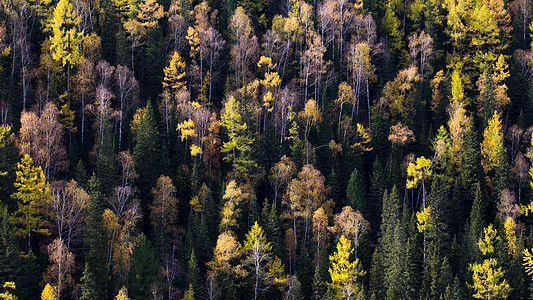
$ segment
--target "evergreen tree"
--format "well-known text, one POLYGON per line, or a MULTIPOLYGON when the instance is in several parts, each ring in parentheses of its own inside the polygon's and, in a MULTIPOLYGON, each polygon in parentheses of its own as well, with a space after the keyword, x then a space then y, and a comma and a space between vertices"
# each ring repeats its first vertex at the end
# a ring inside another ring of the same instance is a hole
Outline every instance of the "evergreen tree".
POLYGON ((82 299, 101 299, 106 297, 106 289, 109 288, 108 283, 108 271, 106 267, 105 255, 101 253, 106 253, 107 249, 105 240, 106 232, 102 224, 103 200, 103 196, 100 192, 100 184, 94 173, 89 180, 88 185, 89 200, 88 207, 86 211, 86 223, 87 227, 85 231, 85 245, 87 249, 85 253, 85 267, 82 279, 82 299))
POLYGON ((131 254, 131 270, 129 275, 130 279, 130 294, 133 299, 147 299, 152 297, 152 286, 157 284, 157 271, 158 273, 160 263, 156 257, 155 252, 150 241, 146 237, 142 232, 137 238, 135 245, 131 254))
POLYGON ((348 203, 354 210, 359 211, 366 217, 367 206, 366 199, 366 187, 365 183, 364 178, 359 170, 356 167, 352 172, 350 176, 346 193, 346 196, 348 203))
POLYGON ((201 290, 200 272, 196 258, 195 254, 194 249, 191 251, 190 258, 188 264, 186 276, 186 286, 189 286, 189 289, 193 288, 191 289, 197 294, 199 294, 201 290))
POLYGON ((150 192, 159 175, 160 166, 159 135, 157 124, 151 102, 149 100, 144 110, 139 109, 140 114, 139 118, 139 122, 136 134, 136 143, 133 150, 133 154, 135 161, 135 168, 139 176, 138 183, 141 200, 146 204, 150 198, 150 192))

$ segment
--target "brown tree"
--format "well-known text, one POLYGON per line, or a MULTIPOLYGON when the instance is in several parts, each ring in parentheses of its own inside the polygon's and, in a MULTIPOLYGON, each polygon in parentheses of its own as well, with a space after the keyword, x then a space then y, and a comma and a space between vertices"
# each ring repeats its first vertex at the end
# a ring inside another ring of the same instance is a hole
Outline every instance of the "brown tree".
POLYGON ((278 196, 280 192, 285 188, 292 178, 296 173, 296 167, 294 163, 288 157, 284 155, 278 163, 277 163, 271 168, 269 176, 269 180, 274 190, 274 200, 276 204, 277 202, 278 196))
POLYGON ((51 191, 51 200, 49 203, 49 211, 56 227, 59 238, 66 243, 66 251, 70 253, 70 248, 71 244, 79 243, 83 237, 85 211, 88 205, 89 199, 89 195, 80 187, 78 185, 76 181, 72 180, 70 182, 58 181, 51 184, 50 193, 51 191))
POLYGON ((304 245, 308 239, 311 222, 314 213, 326 200, 328 189, 325 185, 325 177, 311 165, 308 164, 303 166, 302 170, 298 175, 298 179, 292 179, 287 188, 287 192, 282 202, 283 208, 282 219, 292 219, 292 226, 295 233, 294 238, 294 243, 297 244, 297 239, 298 233, 301 233, 304 245))
POLYGON ((56 299, 61 299, 62 293, 68 284, 70 286, 75 282, 71 275, 74 270, 74 255, 70 252, 69 252, 62 239, 57 238, 47 247, 49 258, 51 263, 43 277, 45 282, 51 282, 52 285, 56 294, 56 299))

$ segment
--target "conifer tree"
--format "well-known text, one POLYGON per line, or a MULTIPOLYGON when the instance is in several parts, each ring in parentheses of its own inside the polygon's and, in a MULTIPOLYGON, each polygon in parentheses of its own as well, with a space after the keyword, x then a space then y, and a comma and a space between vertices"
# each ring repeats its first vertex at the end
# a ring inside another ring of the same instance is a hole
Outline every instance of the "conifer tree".
POLYGON ((50 195, 50 191, 47 185, 45 177, 41 167, 35 167, 31 158, 26 154, 21 160, 17 167, 17 178, 14 184, 17 190, 11 197, 18 200, 18 210, 13 213, 12 218, 13 223, 17 228, 15 235, 26 240, 26 254, 30 251, 31 247, 32 233, 45 235, 49 235, 48 223, 44 217, 44 207, 49 200, 50 195))
POLYGON ((358 277, 363 276, 366 272, 359 269, 359 261, 358 257, 355 261, 351 262, 350 255, 354 250, 351 245, 351 242, 342 235, 341 236, 337 245, 337 250, 334 254, 330 256, 331 266, 329 269, 329 273, 331 277, 331 286, 335 291, 339 298, 344 299, 354 297, 358 297, 361 292, 361 288, 357 282, 358 277))

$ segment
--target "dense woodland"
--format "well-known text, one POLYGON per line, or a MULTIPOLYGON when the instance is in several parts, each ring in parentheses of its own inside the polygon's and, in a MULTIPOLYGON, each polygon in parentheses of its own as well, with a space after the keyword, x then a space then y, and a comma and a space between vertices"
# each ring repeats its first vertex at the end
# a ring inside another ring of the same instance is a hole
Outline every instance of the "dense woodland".
POLYGON ((203 0, 0 0, 0 278, 2 299, 427 299, 533 299, 533 99, 533 3, 529 0, 203 0))

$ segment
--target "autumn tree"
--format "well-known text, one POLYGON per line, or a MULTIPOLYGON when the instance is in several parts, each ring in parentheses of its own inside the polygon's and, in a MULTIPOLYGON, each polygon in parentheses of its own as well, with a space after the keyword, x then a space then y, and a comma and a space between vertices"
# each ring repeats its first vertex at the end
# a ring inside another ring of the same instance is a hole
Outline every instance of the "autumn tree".
POLYGON ((241 103, 231 96, 224 106, 224 110, 221 116, 220 125, 227 130, 228 138, 228 142, 223 142, 221 152, 226 154, 224 160, 232 163, 235 177, 240 178, 251 172, 249 171, 256 166, 256 162, 250 157, 254 140, 247 131, 247 124, 243 119, 241 112, 241 103))
POLYGON ((138 104, 138 95, 139 83, 135 78, 133 72, 129 70, 126 66, 119 65, 116 68, 114 76, 115 80, 116 97, 119 103, 119 126, 118 149, 122 149, 122 140, 124 123, 127 119, 130 113, 135 109, 138 104))
POLYGON ((51 184, 51 198, 48 207, 57 230, 58 236, 63 242, 68 253, 70 250, 71 243, 79 242, 82 236, 85 214, 89 200, 89 196, 85 190, 79 186, 77 182, 73 180, 69 182, 55 182, 51 184))
MULTIPOLYGON (((490 257, 479 263, 470 264, 469 268, 473 273, 472 277, 473 283, 470 287, 474 289, 474 298, 479 299, 507 299, 508 296, 512 289, 506 279, 504 279, 505 273, 503 269, 499 267, 497 259, 490 257)), ((493 227, 491 223, 488 227, 484 228, 484 236, 479 241, 479 248, 483 255, 488 255, 494 252, 494 248, 496 241, 500 239, 497 232, 493 227)))
POLYGON ((329 217, 326 213, 323 207, 319 207, 313 214, 312 224, 313 226, 313 240, 316 244, 315 259, 318 263, 319 256, 322 250, 322 248, 327 246, 330 238, 330 234, 331 228, 329 225, 329 217))
POLYGON ((250 74, 250 67, 252 62, 256 61, 259 50, 259 46, 257 37, 253 33, 250 20, 244 9, 239 6, 234 12, 230 20, 229 28, 230 36, 234 44, 231 48, 230 52, 231 54, 232 60, 231 64, 235 72, 235 84, 237 88, 244 86, 248 81, 250 74))
POLYGON ((49 283, 47 283, 44 288, 41 294, 41 300, 57 300, 56 293, 52 287, 49 283))
POLYGON ((283 156, 278 163, 273 166, 270 171, 269 178, 271 184, 274 190, 274 202, 277 203, 278 196, 281 191, 286 187, 292 178, 296 173, 296 168, 293 162, 287 156, 283 156))
POLYGON ((216 276, 220 274, 233 274, 238 276, 242 276, 246 274, 242 266, 238 264, 239 260, 243 253, 242 246, 231 233, 223 232, 218 236, 216 245, 214 250, 213 259, 206 264, 209 269, 208 274, 216 276))
POLYGON ((331 263, 331 268, 328 269, 332 281, 330 285, 334 289, 337 294, 337 297, 341 299, 350 299, 353 297, 359 297, 362 290, 357 281, 358 277, 364 276, 366 272, 360 269, 359 264, 359 259, 357 258, 352 263, 350 256, 354 250, 353 249, 350 241, 342 235, 341 236, 338 243, 336 252, 333 255, 329 256, 331 263))
POLYGON ((62 239, 58 238, 48 245, 48 251, 49 259, 52 263, 49 267, 44 277, 46 281, 50 281, 55 288, 54 289, 56 295, 56 299, 61 299, 62 293, 67 286, 70 286, 74 283, 71 275, 74 268, 74 255, 70 252, 68 250, 62 239))
POLYGON ((44 207, 49 200, 50 195, 50 191, 46 183, 46 179, 41 167, 35 167, 31 158, 26 154, 17 165, 17 178, 14 184, 18 191, 10 196, 18 201, 18 209, 13 213, 12 218, 13 224, 17 227, 16 236, 27 240, 26 254, 31 250, 31 245, 32 233, 45 235, 49 235, 48 222, 44 217, 44 207))
POLYGON ((262 228, 256 221, 248 233, 246 235, 244 245, 242 249, 245 257, 244 260, 243 265, 249 267, 254 278, 254 299, 258 299, 259 292, 265 289, 259 285, 266 285, 268 290, 269 286, 277 286, 282 287, 286 283, 286 279, 283 273, 283 266, 280 259, 273 256, 272 249, 272 245, 267 240, 262 228))
POLYGON ((347 65, 349 72, 350 83, 355 95, 351 102, 352 106, 352 111, 351 115, 354 119, 354 108, 355 110, 355 116, 359 117, 359 110, 360 96, 364 93, 367 97, 367 105, 369 125, 370 125, 370 105, 371 107, 370 98, 370 82, 375 79, 375 68, 371 62, 371 49, 368 42, 362 42, 356 43, 354 42, 349 44, 346 54, 347 61, 347 65))
POLYGON ((382 96, 378 105, 378 109, 386 108, 385 114, 391 118, 393 122, 402 122, 411 127, 414 122, 414 106, 415 102, 414 93, 416 90, 416 83, 420 81, 421 79, 416 67, 411 67, 407 69, 401 70, 393 81, 387 82, 382 92, 382 96))
POLYGON ((345 206, 339 214, 336 214, 334 218, 335 230, 337 233, 342 235, 353 242, 354 247, 355 257, 357 257, 357 248, 359 245, 359 239, 361 235, 368 231, 370 227, 368 222, 364 219, 362 214, 358 211, 354 211, 351 206, 345 206))
POLYGON ((219 227, 220 231, 227 232, 234 228, 238 228, 237 220, 240 216, 241 212, 241 204, 249 195, 243 191, 241 186, 238 186, 235 180, 231 180, 226 186, 226 189, 222 199, 226 201, 221 211, 221 219, 219 227))
POLYGON ((151 206, 151 212, 150 217, 153 225, 156 230, 158 238, 159 236, 158 243, 159 247, 164 247, 166 240, 172 240, 176 235, 176 222, 178 214, 178 200, 176 197, 176 189, 171 180, 168 176, 161 175, 158 179, 156 185, 152 190, 152 194, 154 198, 154 202, 151 206))
POLYGON ((409 56, 411 65, 417 67, 422 78, 424 78, 432 73, 433 67, 432 69, 431 61, 433 57, 433 38, 428 34, 423 31, 416 35, 416 34, 409 37, 409 56))
POLYGON ((426 192, 425 183, 431 176, 433 172, 432 169, 432 161, 422 156, 422 157, 417 158, 416 163, 409 163, 407 170, 409 178, 405 186, 409 189, 412 189, 418 186, 420 182, 422 186, 422 197, 423 195, 422 211, 416 214, 418 221, 417 227, 420 232, 424 232, 424 262, 426 257, 426 237, 425 230, 430 226, 429 222, 429 218, 431 218, 431 207, 426 207, 426 192))
POLYGON ((46 177, 50 180, 54 179, 60 171, 65 170, 68 166, 68 162, 66 158, 66 150, 62 143, 64 128, 59 122, 59 112, 56 106, 51 102, 47 103, 39 116, 33 112, 23 112, 21 116, 21 126, 20 137, 21 141, 20 148, 21 155, 28 155, 34 160, 36 164, 42 167, 46 177))
MULTIPOLYGON (((494 192, 499 193, 503 187, 504 182, 501 180, 505 180, 507 165, 505 148, 503 144, 503 134, 501 120, 501 114, 496 111, 494 111, 493 115, 488 122, 483 134, 483 140, 481 144, 481 162, 487 183, 492 187, 494 192)), ((497 193, 495 196, 498 197, 497 193)))
POLYGON ((164 10, 163 6, 153 0, 144 0, 137 3, 133 2, 125 1, 121 3, 124 8, 124 13, 122 17, 124 20, 124 29, 128 32, 131 43, 131 68, 133 72, 135 72, 134 57, 134 53, 135 49, 143 44, 148 32, 154 28, 158 24, 158 20, 164 16, 164 10))
POLYGON ((50 38, 51 42, 51 48, 53 59, 62 61, 62 65, 67 67, 67 80, 68 106, 70 109, 70 77, 71 67, 76 66, 81 60, 81 44, 83 41, 83 32, 78 29, 81 19, 77 14, 73 7, 72 3, 68 0, 60 0, 54 10, 52 17, 48 24, 49 30, 52 34, 50 38))
POLYGON ((305 165, 302 170, 298 175, 298 178, 292 179, 287 188, 287 192, 282 202, 283 210, 282 218, 287 219, 292 219, 294 235, 294 244, 297 245, 297 235, 301 232, 304 244, 308 239, 312 218, 314 213, 326 200, 328 189, 326 188, 324 176, 311 165, 305 165))
POLYGON ((174 51, 169 62, 168 66, 163 69, 165 75, 163 83, 163 88, 168 88, 174 93, 180 89, 186 87, 187 83, 184 77, 186 76, 185 69, 186 65, 177 51, 174 51))

